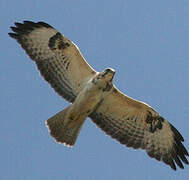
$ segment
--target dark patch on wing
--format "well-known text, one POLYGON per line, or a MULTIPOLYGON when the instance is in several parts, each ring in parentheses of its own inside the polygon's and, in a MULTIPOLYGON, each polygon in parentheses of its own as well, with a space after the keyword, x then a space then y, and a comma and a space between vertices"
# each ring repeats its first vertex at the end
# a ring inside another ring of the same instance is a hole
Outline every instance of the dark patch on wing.
POLYGON ((150 132, 154 133, 157 129, 162 129, 162 122, 164 122, 164 118, 160 117, 161 116, 153 117, 151 112, 149 111, 147 116, 146 119, 146 123, 149 124, 150 124, 150 129, 149 127, 150 132))
POLYGON ((63 37, 61 34, 62 33, 57 32, 55 35, 50 38, 49 43, 48 45, 50 49, 54 50, 58 48, 59 50, 63 49, 62 50, 70 46, 71 45, 67 42, 64 42, 63 37))

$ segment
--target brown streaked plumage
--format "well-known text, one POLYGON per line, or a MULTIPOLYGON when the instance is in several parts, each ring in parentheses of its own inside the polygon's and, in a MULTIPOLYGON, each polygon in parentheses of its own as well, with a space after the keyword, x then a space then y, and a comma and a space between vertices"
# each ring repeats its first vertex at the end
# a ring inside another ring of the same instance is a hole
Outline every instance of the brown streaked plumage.
POLYGON ((9 33, 10 36, 18 41, 30 57, 36 64, 41 74, 50 84, 58 94, 73 104, 68 107, 47 120, 47 125, 50 131, 51 136, 55 138, 57 142, 63 143, 70 146, 74 145, 85 120, 88 117, 110 136, 128 147, 145 149, 149 156, 165 163, 169 165, 172 169, 176 170, 176 163, 180 168, 184 168, 183 163, 189 164, 186 156, 189 155, 186 149, 182 143, 184 140, 181 134, 166 120, 148 105, 142 102, 133 99, 120 92, 113 84, 113 78, 115 73, 113 69, 106 69, 100 73, 95 71, 85 60, 76 45, 61 34, 51 26, 43 22, 36 23, 29 21, 24 21, 24 23, 15 23, 16 27, 11 27, 14 33, 9 33))

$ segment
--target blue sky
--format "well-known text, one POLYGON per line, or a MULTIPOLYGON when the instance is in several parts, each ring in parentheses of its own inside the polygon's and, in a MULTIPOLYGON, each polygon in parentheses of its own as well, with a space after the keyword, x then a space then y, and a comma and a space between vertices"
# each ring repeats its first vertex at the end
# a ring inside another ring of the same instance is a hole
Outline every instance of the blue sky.
POLYGON ((189 97, 189 27, 189 2, 185 0, 161 0, 157 1, 147 0, 140 1, 136 0, 99 1, 79 0, 42 0, 24 1, 0 0, 0 9, 1 29, 0 34, 1 44, 0 79, 1 83, 0 88, 1 95, 0 108, 1 117, 0 136, 0 151, 1 155, 0 168, 0 180, 63 180, 117 180, 134 179, 157 180, 161 179, 184 180, 189 179, 189 167, 185 165, 185 170, 180 169, 175 172, 165 165, 148 157, 144 151, 129 149, 107 136, 88 119, 82 130, 75 147, 71 149, 56 143, 51 138, 45 125, 46 120, 60 110, 68 106, 67 102, 57 95, 51 87, 40 76, 34 64, 16 42, 8 36, 9 28, 16 21, 30 20, 35 21, 44 21, 52 25, 78 45, 85 58, 96 70, 100 71, 107 67, 111 67, 116 70, 115 81, 116 86, 128 95, 149 104, 174 125, 184 135, 186 148, 189 149, 189 105, 188 101, 189 97))

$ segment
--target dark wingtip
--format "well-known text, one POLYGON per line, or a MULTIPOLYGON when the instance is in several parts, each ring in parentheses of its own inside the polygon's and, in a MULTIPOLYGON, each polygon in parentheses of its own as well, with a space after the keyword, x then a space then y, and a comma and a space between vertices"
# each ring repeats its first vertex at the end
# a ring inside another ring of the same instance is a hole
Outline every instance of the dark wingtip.
MULTIPOLYGON (((35 27, 43 27, 41 26, 48 28, 53 28, 53 27, 46 23, 42 21, 37 22, 37 23, 30 21, 23 21, 24 23, 22 24, 35 27)), ((18 24, 20 24, 19 22, 18 24)))
POLYGON ((176 137, 181 141, 184 141, 184 138, 183 137, 177 129, 171 124, 170 123, 171 129, 176 137))
POLYGON ((172 125, 170 124, 172 132, 173 132, 174 139, 174 143, 172 153, 172 157, 177 165, 182 169, 184 169, 184 167, 182 163, 182 162, 188 165, 189 163, 186 157, 187 156, 189 156, 187 149, 186 149, 182 143, 184 140, 184 139, 177 129, 172 125))
POLYGON ((23 23, 26 24, 35 25, 36 23, 32 21, 24 20, 23 23))
POLYGON ((24 24, 17 22, 14 23, 16 27, 20 27, 24 26, 24 24))
POLYGON ((47 28, 54 28, 52 26, 42 21, 41 21, 39 22, 38 23, 38 24, 47 28))
POLYGON ((20 36, 24 34, 27 34, 34 30, 34 29, 43 27, 50 28, 54 28, 48 24, 44 22, 37 22, 37 23, 30 21, 23 21, 23 23, 15 22, 14 25, 15 23, 15 27, 13 26, 10 27, 14 33, 8 33, 10 37, 15 38, 13 39, 18 39, 19 37, 20 36))
POLYGON ((18 35, 14 33, 8 33, 9 36, 15 39, 19 38, 18 37, 18 35))
POLYGON ((171 166, 171 167, 175 172, 177 169, 174 163, 173 163, 169 165, 171 166))

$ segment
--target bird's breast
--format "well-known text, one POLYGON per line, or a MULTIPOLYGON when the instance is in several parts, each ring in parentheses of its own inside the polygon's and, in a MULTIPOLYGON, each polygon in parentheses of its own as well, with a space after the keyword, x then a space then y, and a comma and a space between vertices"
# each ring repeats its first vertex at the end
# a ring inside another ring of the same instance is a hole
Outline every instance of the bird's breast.
POLYGON ((90 83, 88 83, 78 95, 73 104, 72 104, 74 111, 77 111, 77 113, 85 114, 87 116, 92 112, 93 112, 96 107, 102 100, 106 95, 107 93, 103 91, 104 90, 100 88, 99 89, 97 85, 90 83))

